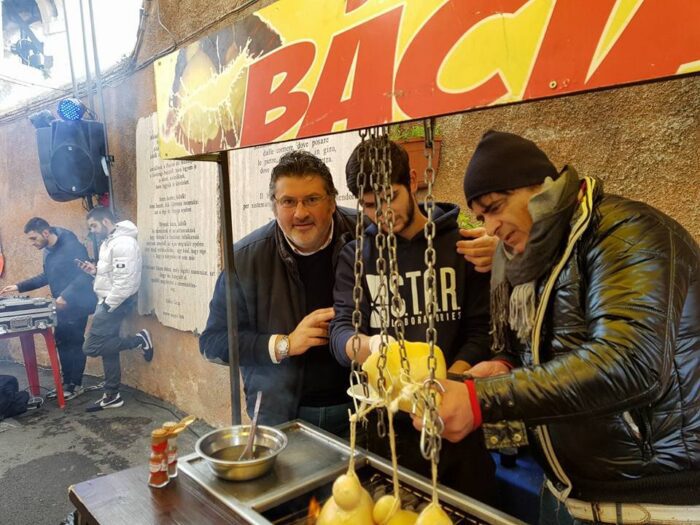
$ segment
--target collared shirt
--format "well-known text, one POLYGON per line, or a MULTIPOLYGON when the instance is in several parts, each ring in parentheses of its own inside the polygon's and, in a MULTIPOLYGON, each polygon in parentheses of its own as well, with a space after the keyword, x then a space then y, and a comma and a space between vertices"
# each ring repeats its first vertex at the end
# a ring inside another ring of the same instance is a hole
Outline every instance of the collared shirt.
MULTIPOLYGON (((297 254, 303 256, 309 256, 319 252, 329 246, 333 239, 334 227, 334 221, 331 221, 331 227, 329 231, 328 237, 324 243, 316 250, 305 252, 298 249, 287 235, 283 232, 285 238, 292 251, 297 254)), ((284 334, 273 334, 268 341, 268 350, 272 363, 278 364, 282 361, 277 360, 275 349, 275 343, 278 337, 284 334)))

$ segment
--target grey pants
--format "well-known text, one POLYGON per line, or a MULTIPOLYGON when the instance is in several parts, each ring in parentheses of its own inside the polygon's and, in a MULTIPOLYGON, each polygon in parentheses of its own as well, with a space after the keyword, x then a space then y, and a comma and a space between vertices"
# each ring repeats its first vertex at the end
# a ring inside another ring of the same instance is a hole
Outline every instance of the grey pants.
POLYGON ((105 385, 104 389, 106 393, 115 393, 119 391, 121 376, 120 359, 119 355, 121 351, 131 349, 140 348, 143 340, 137 336, 120 337, 120 330, 122 322, 132 311, 136 303, 136 294, 126 300, 118 307, 112 311, 107 311, 107 306, 103 303, 98 304, 93 319, 92 323, 83 347, 83 352, 90 357, 102 357, 105 377, 105 385))

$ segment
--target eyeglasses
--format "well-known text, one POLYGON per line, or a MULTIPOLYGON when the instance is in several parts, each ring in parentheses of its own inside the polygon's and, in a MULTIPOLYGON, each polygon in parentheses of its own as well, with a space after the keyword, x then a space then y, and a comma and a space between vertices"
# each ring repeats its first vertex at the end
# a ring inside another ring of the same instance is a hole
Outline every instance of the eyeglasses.
POLYGON ((277 198, 273 199, 283 208, 288 209, 295 209, 298 205, 299 202, 301 202, 305 208, 311 208, 315 207, 328 197, 328 195, 312 195, 299 199, 288 197, 277 198))

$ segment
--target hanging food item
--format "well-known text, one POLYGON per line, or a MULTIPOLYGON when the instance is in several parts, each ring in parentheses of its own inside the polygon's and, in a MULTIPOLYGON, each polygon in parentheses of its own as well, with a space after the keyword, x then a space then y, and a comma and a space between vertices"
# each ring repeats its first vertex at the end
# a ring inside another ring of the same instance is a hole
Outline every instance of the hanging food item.
POLYGON ((417 513, 410 511, 401 508, 401 502, 393 495, 387 495, 383 496, 375 503, 373 513, 374 522, 378 525, 411 525, 415 524, 418 517, 417 513))
POLYGON ((316 523, 318 525, 374 525, 372 516, 373 504, 372 498, 362 486, 353 469, 349 469, 347 473, 339 476, 333 484, 332 497, 327 500, 323 507, 316 523))
POLYGON ((414 525, 452 525, 452 520, 445 512, 438 503, 434 501, 423 509, 414 525))
POLYGON ((351 450, 348 468, 347 472, 336 479, 332 489, 332 496, 324 503, 315 525, 374 525, 372 517, 373 501, 370 495, 362 486, 355 472, 355 452, 358 422, 366 416, 372 408, 363 403, 361 403, 357 412, 350 416, 350 446, 351 450))
MULTIPOLYGON (((410 383, 402 372, 399 342, 393 342, 389 344, 386 353, 386 371, 384 375, 387 383, 387 392, 390 400, 400 399, 399 408, 406 412, 412 412, 412 395, 416 390, 430 374, 428 359, 430 352, 429 344, 424 342, 412 342, 406 341, 405 346, 407 357, 411 364, 410 371, 410 383)), ((378 366, 380 351, 370 355, 361 368, 367 373, 370 385, 375 391, 379 391, 378 384, 379 375, 378 366)), ((446 364, 444 356, 439 347, 434 346, 434 354, 436 362, 435 373, 435 379, 446 379, 446 364)))

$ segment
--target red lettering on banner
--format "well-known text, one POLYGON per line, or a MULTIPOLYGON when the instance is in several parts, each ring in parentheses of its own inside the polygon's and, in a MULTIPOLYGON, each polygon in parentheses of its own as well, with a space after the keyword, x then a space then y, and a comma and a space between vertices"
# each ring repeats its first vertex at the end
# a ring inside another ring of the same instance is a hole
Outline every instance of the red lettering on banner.
MULTIPOLYGON (((418 33, 410 44, 401 60, 396 76, 395 90, 397 101, 403 111, 410 117, 416 118, 425 116, 457 112, 468 108, 485 105, 499 98, 508 92, 498 72, 477 87, 461 93, 446 93, 437 84, 438 73, 446 56, 459 39, 478 22, 492 15, 504 12, 514 12, 525 4, 528 0, 504 0, 497 2, 490 0, 451 0, 438 10, 418 33)), ((464 57, 464 62, 468 61, 469 57, 464 57)))
POLYGON ((310 42, 298 42, 273 51, 249 66, 247 87, 240 146, 272 142, 297 123, 304 114, 308 106, 309 98, 307 93, 292 90, 306 74, 313 61, 315 54, 315 45, 310 42), (269 111, 280 107, 284 108, 284 113, 275 119, 266 123, 266 117, 269 111), (273 90, 274 77, 282 73, 286 75, 278 87, 273 90))
POLYGON ((358 128, 375 125, 392 120, 392 83, 399 23, 401 18, 402 7, 398 7, 334 37, 326 60, 310 105, 299 132, 299 136, 306 136, 330 133, 335 122, 346 120, 348 128, 358 128), (347 100, 341 100, 348 80, 352 82, 351 94, 347 100), (353 61, 355 61, 354 78, 350 78, 353 61))
POLYGON ((698 60, 700 53, 700 31, 697 26, 700 19, 700 0, 677 0, 673 2, 666 0, 646 0, 640 7, 609 53, 591 77, 585 88, 591 88, 661 77, 675 74, 680 65, 698 60))
POLYGON ((559 0, 555 6, 524 95, 525 99, 546 97, 565 92, 583 89, 588 69, 602 33, 616 0, 599 0, 595 3, 572 0, 559 0))
POLYGON ((346 8, 345 10, 346 14, 349 13, 365 4, 368 0, 346 0, 346 8))

